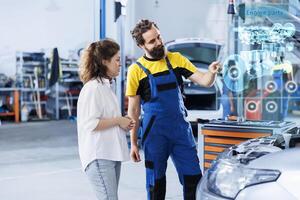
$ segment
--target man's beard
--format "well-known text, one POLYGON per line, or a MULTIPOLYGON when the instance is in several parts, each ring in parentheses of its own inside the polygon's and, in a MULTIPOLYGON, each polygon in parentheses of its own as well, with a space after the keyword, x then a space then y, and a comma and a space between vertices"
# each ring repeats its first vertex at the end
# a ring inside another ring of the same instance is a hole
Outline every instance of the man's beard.
POLYGON ((151 55, 152 58, 158 60, 162 59, 165 55, 165 50, 164 45, 159 45, 161 46, 155 47, 151 50, 147 52, 151 55))

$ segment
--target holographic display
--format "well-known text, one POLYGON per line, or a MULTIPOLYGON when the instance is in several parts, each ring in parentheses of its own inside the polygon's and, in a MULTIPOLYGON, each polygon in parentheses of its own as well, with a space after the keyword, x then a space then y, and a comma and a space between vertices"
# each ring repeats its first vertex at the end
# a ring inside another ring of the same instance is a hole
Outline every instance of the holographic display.
POLYGON ((275 23, 272 27, 260 26, 247 26, 241 27, 238 29, 240 41, 245 44, 256 44, 254 43, 260 44, 268 42, 277 43, 284 43, 285 39, 292 37, 295 33, 296 29, 294 25, 291 23, 286 23, 283 25, 279 23, 275 23))
MULTIPOLYGON (((223 63, 222 73, 223 79, 223 88, 226 98, 233 100, 243 97, 244 107, 244 118, 252 120, 284 120, 288 111, 289 99, 294 96, 298 91, 300 95, 298 83, 293 80, 293 66, 286 55, 293 52, 295 48, 293 37, 296 31, 295 25, 291 23, 275 23, 271 26, 244 26, 237 29, 238 33, 238 39, 245 50, 240 50, 238 54, 229 55, 223 63)), ((232 103, 226 105, 234 105, 234 100, 232 103)), ((232 112, 232 108, 228 109, 232 112)))

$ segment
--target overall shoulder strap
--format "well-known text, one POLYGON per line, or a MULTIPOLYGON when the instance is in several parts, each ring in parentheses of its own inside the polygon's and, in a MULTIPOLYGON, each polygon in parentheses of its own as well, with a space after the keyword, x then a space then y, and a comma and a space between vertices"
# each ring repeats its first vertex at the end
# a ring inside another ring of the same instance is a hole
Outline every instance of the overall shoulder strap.
POLYGON ((152 74, 151 73, 148 69, 143 66, 140 62, 136 62, 139 67, 144 71, 149 79, 150 86, 151 92, 151 99, 155 99, 157 96, 157 89, 155 81, 152 74))
POLYGON ((146 68, 139 62, 136 62, 137 65, 145 72, 147 76, 151 75, 150 71, 146 68))
POLYGON ((167 65, 168 69, 171 71, 173 71, 173 68, 167 56, 165 58, 167 65))
POLYGON ((179 81, 178 83, 177 77, 169 60, 167 56, 166 55, 165 61, 166 59, 167 66, 171 75, 172 73, 173 75, 178 86, 179 86, 179 81))

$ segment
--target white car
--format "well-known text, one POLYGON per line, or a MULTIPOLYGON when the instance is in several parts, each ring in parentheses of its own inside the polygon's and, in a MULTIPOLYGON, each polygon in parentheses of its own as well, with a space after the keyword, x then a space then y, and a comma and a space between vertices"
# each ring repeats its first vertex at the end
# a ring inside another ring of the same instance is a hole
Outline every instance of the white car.
POLYGON ((242 200, 261 200, 265 199, 272 200, 295 200, 300 199, 300 139, 299 128, 295 128, 289 133, 280 134, 262 138, 249 140, 239 145, 230 148, 221 154, 216 161, 212 164, 211 168, 206 171, 197 189, 197 200, 225 200, 229 199, 242 200))
MULTIPOLYGON (((188 115, 187 119, 193 124, 191 125, 196 125, 199 118, 211 120, 212 119, 218 119, 222 118, 223 111, 219 97, 221 96, 221 92, 222 84, 218 78, 213 87, 209 88, 202 87, 191 82, 190 80, 184 79, 184 85, 183 92, 185 101, 185 105, 188 111, 188 115)), ((206 40, 202 40, 198 38, 189 38, 187 39, 179 39, 168 42, 165 45, 168 51, 175 52, 180 52, 184 56, 188 58, 199 70, 204 72, 208 70, 208 65, 217 60, 222 49, 222 45, 213 41, 206 40)))

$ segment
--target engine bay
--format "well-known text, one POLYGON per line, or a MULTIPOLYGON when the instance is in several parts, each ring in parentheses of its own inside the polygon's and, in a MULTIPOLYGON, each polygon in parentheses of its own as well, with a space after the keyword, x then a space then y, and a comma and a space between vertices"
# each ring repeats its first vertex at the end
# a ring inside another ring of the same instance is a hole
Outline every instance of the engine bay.
POLYGON ((270 153, 281 151, 285 149, 290 148, 300 147, 300 127, 296 127, 281 134, 277 134, 270 136, 252 139, 246 141, 238 145, 231 147, 222 154, 222 158, 228 158, 233 159, 237 161, 242 164, 247 165, 252 161, 270 153))

